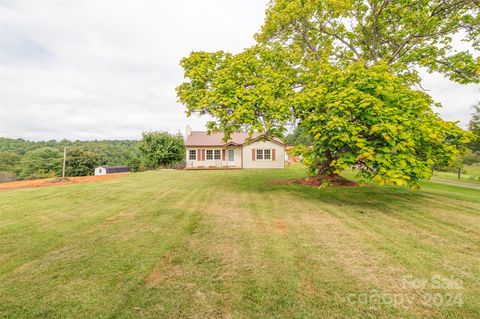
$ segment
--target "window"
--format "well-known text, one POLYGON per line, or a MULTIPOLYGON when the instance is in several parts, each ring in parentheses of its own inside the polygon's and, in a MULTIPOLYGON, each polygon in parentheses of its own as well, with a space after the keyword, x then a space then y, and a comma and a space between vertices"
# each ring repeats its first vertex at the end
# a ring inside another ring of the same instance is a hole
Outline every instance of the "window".
POLYGON ((259 160, 271 160, 271 150, 269 149, 257 149, 256 152, 256 159, 259 160))
POLYGON ((264 159, 266 160, 270 160, 271 158, 271 150, 269 149, 265 149, 264 152, 264 159))
POLYGON ((196 150, 189 150, 189 160, 196 160, 196 150))
POLYGON ((220 150, 214 150, 214 158, 215 160, 219 160, 221 159, 221 155, 220 150))
POLYGON ((208 160, 212 160, 213 158, 213 150, 206 150, 206 159, 208 160))
POLYGON ((263 150, 259 149, 257 150, 256 151, 256 159, 258 160, 262 160, 263 158, 263 150))

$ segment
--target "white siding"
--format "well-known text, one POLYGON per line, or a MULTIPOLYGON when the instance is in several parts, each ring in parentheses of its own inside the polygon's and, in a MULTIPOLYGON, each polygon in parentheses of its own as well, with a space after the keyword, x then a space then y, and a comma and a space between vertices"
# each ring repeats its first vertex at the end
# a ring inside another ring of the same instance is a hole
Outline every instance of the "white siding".
POLYGON ((285 153, 284 146, 278 144, 273 142, 267 141, 258 141, 243 147, 243 168, 284 168, 285 162, 285 153), (252 160, 252 149, 275 149, 275 160, 269 159, 271 160, 252 160))
POLYGON ((105 167, 97 167, 96 169, 95 167, 94 175, 96 176, 105 175, 107 174, 106 169, 105 167))

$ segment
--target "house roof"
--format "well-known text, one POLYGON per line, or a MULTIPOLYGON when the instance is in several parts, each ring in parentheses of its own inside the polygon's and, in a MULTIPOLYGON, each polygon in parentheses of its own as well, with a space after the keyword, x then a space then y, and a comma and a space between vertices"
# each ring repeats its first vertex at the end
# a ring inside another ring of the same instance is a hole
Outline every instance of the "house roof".
MULTIPOLYGON (((186 139, 185 146, 214 146, 237 145, 242 145, 246 143, 248 139, 248 133, 241 132, 237 132, 232 134, 230 139, 226 142, 223 141, 224 133, 216 133, 208 134, 208 132, 202 131, 192 131, 190 135, 186 139)), ((253 133, 252 140, 260 139, 263 135, 259 133, 253 133)), ((284 146, 284 143, 279 139, 277 138, 267 139, 278 143, 284 146)))

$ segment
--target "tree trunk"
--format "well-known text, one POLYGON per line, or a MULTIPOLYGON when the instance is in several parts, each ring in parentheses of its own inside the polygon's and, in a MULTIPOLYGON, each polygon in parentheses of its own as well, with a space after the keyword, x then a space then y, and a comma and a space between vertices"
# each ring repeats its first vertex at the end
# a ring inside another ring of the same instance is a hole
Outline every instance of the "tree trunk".
POLYGON ((332 160, 333 162, 333 158, 330 151, 328 149, 325 154, 327 159, 321 164, 318 170, 317 175, 318 179, 326 180, 334 175, 336 175, 332 172, 331 165, 330 167, 332 160))
MULTIPOLYGON (((325 151, 326 158, 324 162, 318 167, 317 175, 314 179, 317 184, 315 184, 316 186, 320 185, 325 184, 333 186, 358 186, 358 183, 354 181, 351 181, 335 173, 333 167, 332 169, 331 164, 334 159, 330 151, 325 151)), ((308 185, 314 185, 313 183, 308 185)))

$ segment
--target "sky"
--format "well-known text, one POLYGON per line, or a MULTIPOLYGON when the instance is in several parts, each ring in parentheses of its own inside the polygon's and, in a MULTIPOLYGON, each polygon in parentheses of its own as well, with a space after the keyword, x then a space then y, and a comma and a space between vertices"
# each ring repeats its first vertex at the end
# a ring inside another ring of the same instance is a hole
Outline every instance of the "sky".
MULTIPOLYGON (((261 29, 268 0, 206 0, 144 1, 132 0, 100 1, 38 0, 0 0, 0 137, 22 138, 31 140, 70 139, 74 140, 115 139, 141 139, 141 131, 162 130, 174 133, 184 130, 187 123, 195 130, 203 130, 208 118, 193 116, 187 119, 184 106, 177 102, 175 88, 184 80, 179 61, 193 51, 211 51, 222 50, 236 53, 254 44, 253 34, 261 29)), ((425 75, 423 86, 444 107, 437 110, 445 120, 460 121, 460 126, 466 127, 470 118, 471 106, 480 100, 479 86, 456 84, 437 74, 425 75)))

